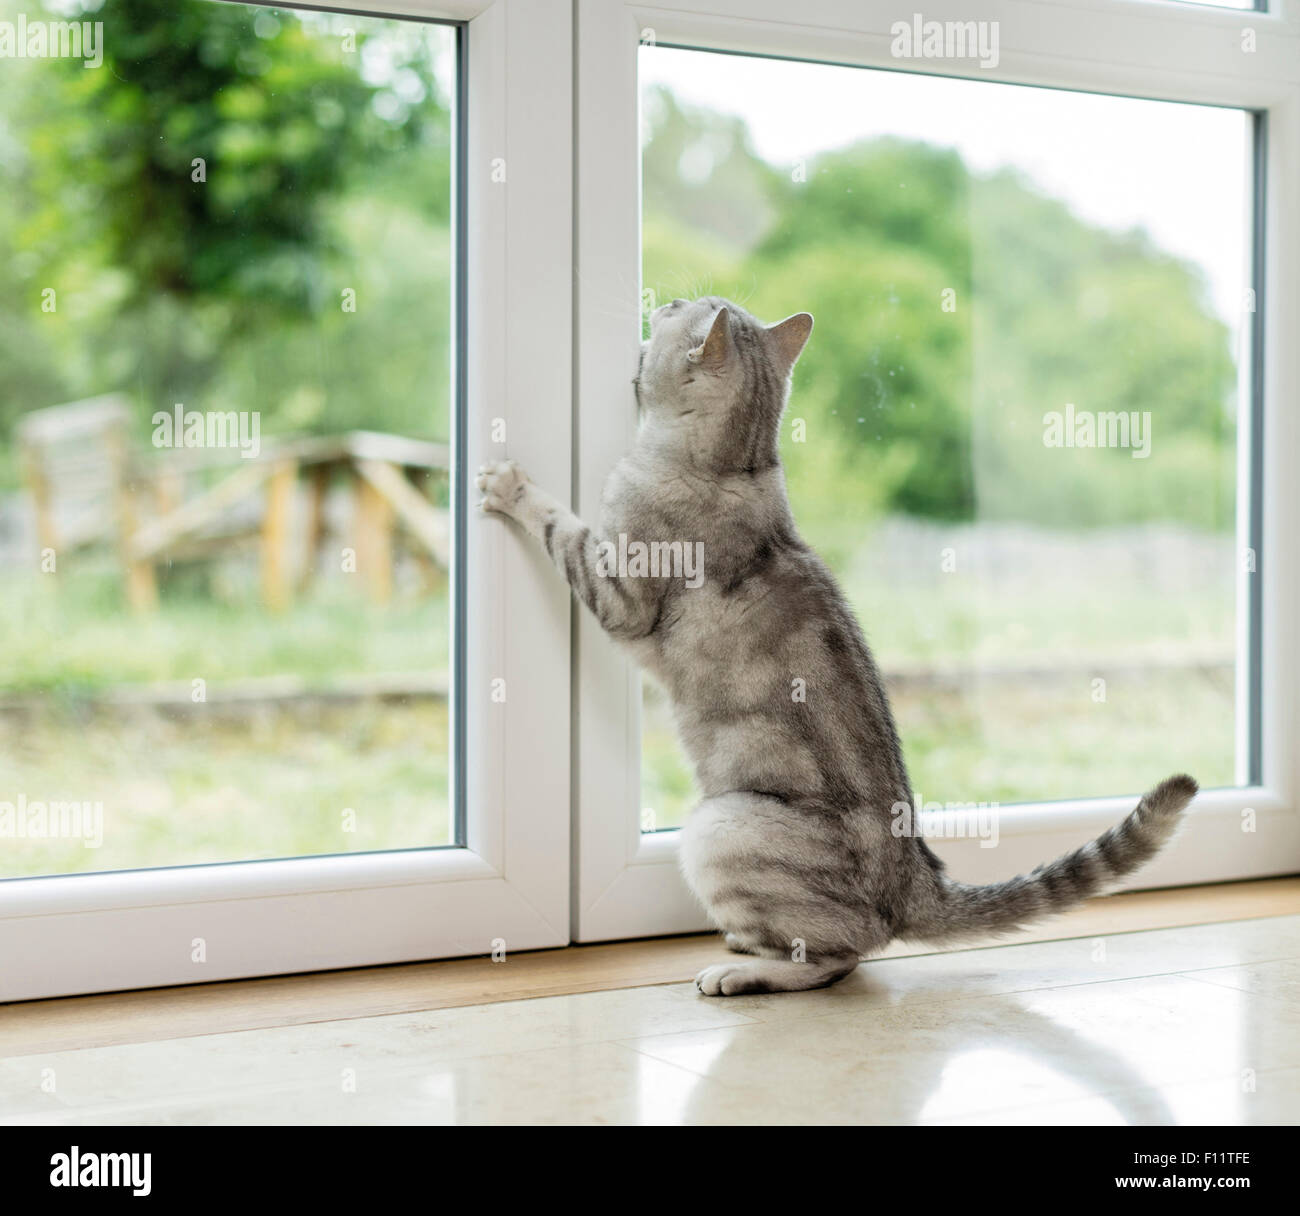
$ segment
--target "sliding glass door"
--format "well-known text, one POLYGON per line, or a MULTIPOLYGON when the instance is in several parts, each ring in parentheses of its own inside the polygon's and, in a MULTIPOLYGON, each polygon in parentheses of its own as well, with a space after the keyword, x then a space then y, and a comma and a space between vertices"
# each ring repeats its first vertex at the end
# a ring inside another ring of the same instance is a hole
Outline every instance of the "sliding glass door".
POLYGON ((0 668, 0 997, 17 997, 562 943, 567 937, 567 767, 539 782, 515 736, 566 756, 568 675, 566 600, 495 530, 470 517, 467 469, 501 451, 503 431, 563 481, 569 446, 517 410, 525 386, 568 395, 567 359, 518 374, 538 339, 569 349, 568 317, 553 288, 569 263, 569 189, 542 146, 568 154, 568 15, 563 3, 452 5, 435 20, 183 0, 110 0, 72 15, 75 38, 30 41, 67 14, 24 9, 29 55, 10 61, 0 84, 4 300, 4 566, 0 668), (556 53, 520 66, 530 42, 556 53), (557 105, 529 113, 528 88, 557 105), (522 270, 538 285, 532 292, 507 278, 522 270), (535 653, 512 651, 536 627, 535 653))
POLYGON ((544 947, 706 928, 678 872, 678 831, 695 795, 664 701, 573 599, 545 555, 517 527, 475 509, 479 465, 510 458, 595 526, 606 476, 637 436, 633 378, 647 311, 675 296, 727 295, 770 322, 806 309, 817 316, 780 439, 796 521, 844 585, 888 679, 926 833, 960 879, 983 882, 1029 868, 1114 824, 1149 783, 1185 768, 1205 787, 1178 843, 1140 877, 1151 886, 1291 872, 1300 856, 1294 729, 1300 595, 1295 560, 1300 230, 1298 17, 1129 0, 997 1, 975 22, 949 2, 919 16, 843 1, 452 0, 383 6, 383 15, 195 0, 61 0, 49 7, 0 3, 0 286, 0 1000, 544 947))
MULTIPOLYGON (((579 114, 579 195, 580 269, 579 464, 582 508, 595 507, 603 475, 635 436, 635 402, 624 384, 650 311, 676 297, 726 296, 768 322, 808 310, 817 324, 795 372, 780 445, 796 524, 837 575, 884 669, 915 789, 917 821, 962 879, 990 880, 1032 867, 1112 824, 1166 773, 1193 771, 1205 791, 1180 845, 1141 877, 1144 886, 1283 871, 1297 844, 1290 756, 1267 748, 1291 720, 1290 696, 1274 674, 1291 659, 1292 631, 1275 613, 1291 588, 1278 536, 1290 487, 1270 480, 1271 437, 1290 434, 1291 420, 1264 387, 1294 377, 1289 354, 1270 345, 1270 305, 1295 298, 1295 279, 1263 252, 1297 235, 1269 232, 1266 167, 1294 158, 1278 130, 1295 119, 1295 83, 1276 46, 1252 59, 1228 13, 1146 5, 1143 28, 1132 5, 1090 4, 1094 25, 1052 6, 994 6, 983 22, 899 16, 827 0, 778 15, 738 3, 668 9, 593 1, 581 6, 580 92, 607 103, 579 114), (1235 40, 1214 52, 1200 37, 1212 31, 1235 40)), ((585 621, 578 629, 579 689, 602 713, 579 721, 579 924, 583 939, 703 927, 676 869, 677 832, 698 796, 665 699, 585 621)))

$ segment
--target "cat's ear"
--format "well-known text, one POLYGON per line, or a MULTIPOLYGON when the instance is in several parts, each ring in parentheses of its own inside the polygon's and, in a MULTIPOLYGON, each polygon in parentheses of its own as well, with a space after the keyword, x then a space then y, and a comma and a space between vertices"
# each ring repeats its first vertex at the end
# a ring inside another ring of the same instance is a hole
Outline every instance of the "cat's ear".
POLYGON ((799 313, 769 327, 766 332, 769 347, 787 371, 792 368, 807 342, 813 327, 813 317, 807 313, 799 313))
POLYGON ((709 366, 719 366, 726 361, 732 349, 732 341, 729 310, 724 307, 719 310, 714 319, 708 335, 702 344, 688 352, 688 358, 691 362, 709 366))

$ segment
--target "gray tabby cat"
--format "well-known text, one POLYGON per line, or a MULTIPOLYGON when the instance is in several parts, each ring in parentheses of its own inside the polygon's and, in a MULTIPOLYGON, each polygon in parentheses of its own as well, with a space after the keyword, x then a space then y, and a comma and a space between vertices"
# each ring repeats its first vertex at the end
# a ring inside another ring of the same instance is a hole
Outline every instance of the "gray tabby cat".
POLYGON ((682 831, 681 860, 685 877, 734 951, 759 957, 704 969, 695 983, 707 995, 802 990, 832 984, 895 938, 940 942, 1002 932, 1076 904, 1147 862, 1172 834, 1198 786, 1188 775, 1172 776, 1147 793, 1122 823, 1075 851, 1022 876, 983 887, 954 881, 920 835, 894 835, 892 807, 912 802, 912 791, 882 681, 861 631, 831 573, 796 533, 777 449, 791 371, 812 330, 812 316, 799 313, 769 328, 726 300, 707 296, 692 303, 680 298, 654 312, 634 384, 642 416, 636 447, 615 468, 605 488, 601 529, 596 531, 535 485, 512 460, 483 467, 478 479, 483 509, 511 516, 536 538, 602 627, 666 688, 704 797, 682 831), (704 579, 661 567, 653 578, 610 567, 610 546, 621 534, 627 542, 703 543, 704 579))

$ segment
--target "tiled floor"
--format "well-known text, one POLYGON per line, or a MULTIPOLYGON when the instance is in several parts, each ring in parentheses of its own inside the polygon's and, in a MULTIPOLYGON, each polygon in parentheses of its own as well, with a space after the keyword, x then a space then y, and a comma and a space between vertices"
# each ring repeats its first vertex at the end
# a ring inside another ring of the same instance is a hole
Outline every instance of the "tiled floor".
POLYGON ((831 990, 710 1000, 686 984, 620 990, 16 1057, 0 1061, 0 1123, 683 1123, 894 1122, 898 1123, 1300 1123, 1300 915, 871 962, 831 990))

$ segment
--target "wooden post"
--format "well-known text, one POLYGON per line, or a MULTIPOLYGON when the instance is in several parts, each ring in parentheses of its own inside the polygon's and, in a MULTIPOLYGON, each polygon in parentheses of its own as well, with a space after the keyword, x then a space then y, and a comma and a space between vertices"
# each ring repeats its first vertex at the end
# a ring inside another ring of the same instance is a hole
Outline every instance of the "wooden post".
POLYGON ((358 572, 364 580, 367 593, 373 602, 382 605, 390 602, 392 591, 392 541, 394 512, 390 503, 366 477, 354 476, 356 549, 358 572))
MULTIPOLYGON (((439 563, 427 546, 416 544, 413 548, 414 557, 419 573, 421 590, 425 595, 443 587, 445 580, 439 563)), ((410 468, 405 470, 407 481, 420 497, 427 502, 431 499, 431 471, 424 468, 410 468)), ((440 518, 440 537, 445 535, 448 563, 450 560, 450 519, 444 523, 440 518)))
POLYGON ((24 481, 33 500, 38 547, 42 550, 50 549, 58 553, 59 543, 53 513, 49 484, 41 450, 38 446, 20 440, 20 465, 24 481))
POLYGON ((126 600, 132 612, 154 611, 158 605, 158 591, 153 558, 139 559, 133 551, 137 525, 137 513, 134 489, 130 481, 131 473, 124 425, 115 425, 105 434, 105 448, 110 468, 118 527, 118 549, 124 569, 126 600))
POLYGON ((261 540, 261 571, 263 599, 270 612, 281 613, 288 607, 292 596, 290 544, 293 499, 297 481, 297 464, 289 459, 277 462, 268 482, 261 540))
POLYGON ((154 485, 154 503, 156 515, 161 518, 170 514, 180 506, 183 498, 183 480, 181 472, 172 461, 155 472, 154 485))
POLYGON ((308 501, 308 517, 306 523, 305 554, 303 564, 299 573, 298 587, 300 592, 306 589, 314 577, 320 546, 325 536, 325 506, 334 466, 323 462, 312 469, 310 493, 308 501))

